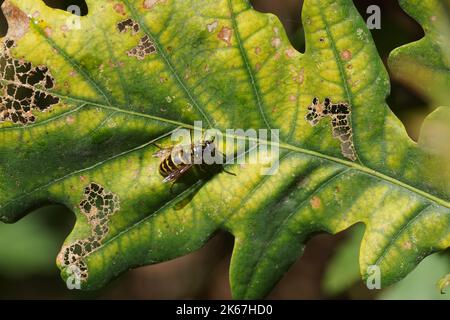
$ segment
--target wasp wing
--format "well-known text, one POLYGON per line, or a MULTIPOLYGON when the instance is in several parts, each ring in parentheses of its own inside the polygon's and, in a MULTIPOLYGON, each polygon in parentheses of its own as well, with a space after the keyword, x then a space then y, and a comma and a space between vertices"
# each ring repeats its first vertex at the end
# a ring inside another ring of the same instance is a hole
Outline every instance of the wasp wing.
POLYGON ((171 154, 173 148, 163 148, 165 149, 161 149, 153 154, 153 157, 161 158, 165 158, 171 154))
POLYGON ((173 182, 177 180, 179 178, 193 166, 193 164, 186 164, 172 172, 166 177, 164 178, 163 182, 165 183, 169 182, 173 182))

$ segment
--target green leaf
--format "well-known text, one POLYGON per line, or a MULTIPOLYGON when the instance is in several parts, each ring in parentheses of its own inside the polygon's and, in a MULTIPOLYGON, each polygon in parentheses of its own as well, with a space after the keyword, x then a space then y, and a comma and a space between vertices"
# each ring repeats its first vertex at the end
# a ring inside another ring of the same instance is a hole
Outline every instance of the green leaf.
MULTIPOLYGON (((449 276, 441 277, 448 271, 449 261, 449 256, 444 254, 433 254, 425 259, 417 268, 406 277, 392 286, 381 291, 377 299, 425 299, 429 300, 442 299, 450 299, 449 294, 445 295, 445 287, 448 286, 449 276), (436 285, 437 279, 440 279, 436 285)), ((358 225, 351 230, 349 236, 340 244, 328 266, 323 281, 323 288, 326 294, 332 296, 343 293, 355 285, 360 277, 358 267, 358 248, 365 229, 358 225)))
MULTIPOLYGON (((360 269, 365 279, 369 264, 381 267, 383 287, 401 279, 430 253, 448 248, 450 241, 450 181, 430 172, 443 158, 412 142, 385 102, 389 89, 389 79, 364 22, 350 0, 305 0, 303 12, 306 44, 305 54, 297 53, 290 44, 279 20, 274 15, 257 13, 245 0, 195 0, 124 1, 116 3, 104 0, 88 1, 89 14, 79 19, 80 29, 73 28, 73 15, 46 7, 41 1, 9 0, 3 6, 14 32, 15 47, 4 50, 3 57, 48 67, 48 79, 28 88, 34 93, 48 93, 45 112, 34 109, 27 113, 6 114, 0 128, 0 218, 6 222, 15 222, 31 208, 51 202, 63 204, 75 212, 77 222, 58 258, 63 277, 69 277, 72 264, 82 269, 82 289, 95 289, 132 267, 168 260, 199 249, 219 228, 231 232, 236 239, 229 273, 233 298, 259 298, 267 294, 289 267, 302 253, 305 241, 315 232, 337 233, 361 221, 366 227, 360 253, 360 269), (236 176, 220 173, 206 179, 195 176, 174 185, 173 194, 157 172, 161 160, 152 156, 158 149, 152 142, 171 146, 170 133, 178 127, 193 128, 195 120, 202 120, 205 128, 280 129, 280 141, 259 141, 280 149, 279 171, 273 175, 261 175, 265 163, 226 166, 236 176), (350 106, 349 120, 354 137, 345 144, 333 137, 330 117, 325 117, 314 127, 304 118, 314 97, 350 106), (133 21, 139 25, 139 31, 117 29, 133 21), (149 54, 139 56, 146 44, 149 54)), ((20 85, 16 79, 12 81, 3 76, 2 85, 20 85)))
POLYGON ((433 105, 449 105, 450 93, 448 89, 450 86, 450 44, 448 39, 450 38, 450 2, 437 0, 399 0, 400 4, 405 11, 421 24, 425 32, 425 37, 418 41, 401 47, 396 49, 390 54, 389 61, 389 66, 395 78, 405 83, 430 100, 433 105))
POLYGON ((450 107, 439 107, 426 118, 423 124, 420 137, 419 138, 419 145, 430 154, 435 155, 437 160, 431 161, 429 168, 429 174, 432 180, 450 181, 450 146, 448 143, 448 139, 450 136, 450 107))
MULTIPOLYGON (((449 294, 445 295, 445 287, 448 286, 449 276, 441 277, 448 271, 449 261, 449 256, 442 254, 433 254, 425 259, 417 268, 406 277, 397 283, 390 287, 385 289, 378 295, 378 299, 450 299, 449 294), (440 279, 436 285, 436 279, 440 279)), ((353 287, 358 281, 360 277, 358 267, 358 248, 365 229, 358 225, 353 228, 348 237, 340 244, 327 268, 323 282, 323 288, 326 294, 330 296, 335 296, 344 292, 353 287)))
POLYGON ((440 293, 439 288, 435 285, 441 277, 448 271, 449 261, 449 257, 445 255, 434 254, 428 257, 411 273, 404 279, 381 293, 378 299, 389 300, 396 300, 400 299, 405 300, 450 300, 450 294, 440 293))
POLYGON ((446 289, 450 284, 450 274, 447 274, 444 278, 440 279, 438 283, 438 287, 440 288, 441 292, 441 294, 446 294, 446 289))

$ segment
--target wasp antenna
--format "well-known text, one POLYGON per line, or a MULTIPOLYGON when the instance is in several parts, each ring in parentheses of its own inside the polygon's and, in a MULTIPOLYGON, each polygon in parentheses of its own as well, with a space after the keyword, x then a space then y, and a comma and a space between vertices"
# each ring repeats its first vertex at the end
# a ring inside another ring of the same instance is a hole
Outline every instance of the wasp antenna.
POLYGON ((223 168, 222 170, 226 173, 234 176, 237 176, 235 173, 228 171, 227 170, 223 168))

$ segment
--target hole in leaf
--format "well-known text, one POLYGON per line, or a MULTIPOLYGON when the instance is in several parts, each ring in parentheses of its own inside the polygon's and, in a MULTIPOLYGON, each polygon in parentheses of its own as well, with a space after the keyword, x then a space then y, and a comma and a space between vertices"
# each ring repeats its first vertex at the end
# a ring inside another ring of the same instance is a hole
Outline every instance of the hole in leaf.
MULTIPOLYGON (((375 29, 370 31, 378 50, 379 54, 386 66, 386 69, 390 72, 386 65, 387 59, 391 51, 401 46, 415 41, 420 39, 424 36, 424 32, 419 24, 402 9, 397 1, 369 0, 353 1, 363 20, 367 20, 370 15, 366 12, 369 5, 376 5, 380 7, 381 11, 381 29, 375 29)), ((404 124, 411 138, 417 140, 423 120, 433 110, 427 106, 427 103, 419 94, 400 82, 394 80, 391 74, 391 93, 387 100, 390 107, 395 114, 404 124)), ((293 46, 300 52, 304 52, 305 43, 303 30, 300 17, 303 4, 303 1, 297 0, 284 0, 280 1, 262 0, 250 0, 255 10, 265 13, 269 12, 278 16, 284 26, 293 46)))
POLYGON ((58 259, 62 263, 65 268, 77 270, 82 280, 86 280, 88 276, 88 269, 84 259, 95 250, 99 247, 109 231, 108 225, 110 216, 114 214, 119 208, 119 199, 114 193, 107 191, 97 183, 92 182, 88 186, 84 188, 83 197, 79 205, 82 214, 86 217, 91 229, 91 236, 86 239, 81 239, 76 241, 62 250, 58 259))
POLYGON ((14 45, 14 41, 6 39, 3 44, 4 49, 0 56, 0 79, 9 82, 0 86, 0 90, 3 90, 0 100, 0 123, 7 121, 24 124, 32 123, 37 119, 33 113, 34 110, 45 111, 55 104, 59 103, 59 98, 48 93, 41 89, 52 89, 54 86, 54 80, 47 67, 42 66, 32 67, 31 63, 21 60, 13 59, 10 54, 10 50, 14 45))

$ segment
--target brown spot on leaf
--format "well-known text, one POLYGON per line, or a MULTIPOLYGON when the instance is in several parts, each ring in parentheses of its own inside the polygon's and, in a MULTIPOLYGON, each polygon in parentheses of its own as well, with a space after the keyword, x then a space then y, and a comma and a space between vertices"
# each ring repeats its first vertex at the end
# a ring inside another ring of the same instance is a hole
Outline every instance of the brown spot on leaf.
POLYGON ((6 37, 10 39, 17 40, 21 38, 28 32, 30 24, 30 18, 21 10, 17 7, 12 4, 8 1, 5 1, 2 6, 3 12, 8 22, 8 32, 6 37))
POLYGON ((66 123, 70 125, 74 124, 75 120, 76 119, 72 116, 68 116, 66 119, 66 123))
POLYGON ((231 28, 227 27, 222 27, 219 33, 218 34, 218 38, 223 41, 229 46, 231 46, 232 30, 231 28))
POLYGON ((281 39, 278 37, 274 37, 273 39, 272 37, 271 43, 272 47, 277 48, 279 48, 281 45, 281 39))
POLYGON ((310 203, 313 209, 320 209, 322 205, 321 199, 319 197, 315 196, 310 199, 310 203))
POLYGON ((125 15, 126 14, 124 4, 121 3, 117 3, 113 5, 113 6, 114 12, 115 10, 118 14, 122 15, 125 15))
POLYGON ((293 81, 294 81, 300 84, 303 84, 304 80, 304 68, 301 68, 298 72, 294 67, 290 69, 292 76, 293 81))
POLYGON ((341 54, 341 58, 346 61, 348 61, 352 59, 352 55, 351 51, 347 49, 347 50, 342 51, 341 54))
POLYGON ((296 52, 295 49, 291 48, 290 48, 286 50, 285 53, 285 54, 287 58, 291 58, 295 57, 296 52))
POLYGON ((44 28, 44 32, 47 37, 51 37, 53 32, 52 28, 48 26, 44 28))
POLYGON ((167 1, 165 0, 144 0, 143 5, 143 6, 145 9, 149 9, 149 10, 153 8, 155 6, 160 3, 164 3, 167 1))
POLYGON ((412 243, 409 241, 407 241, 403 243, 402 248, 406 250, 410 250, 412 247, 412 243))

